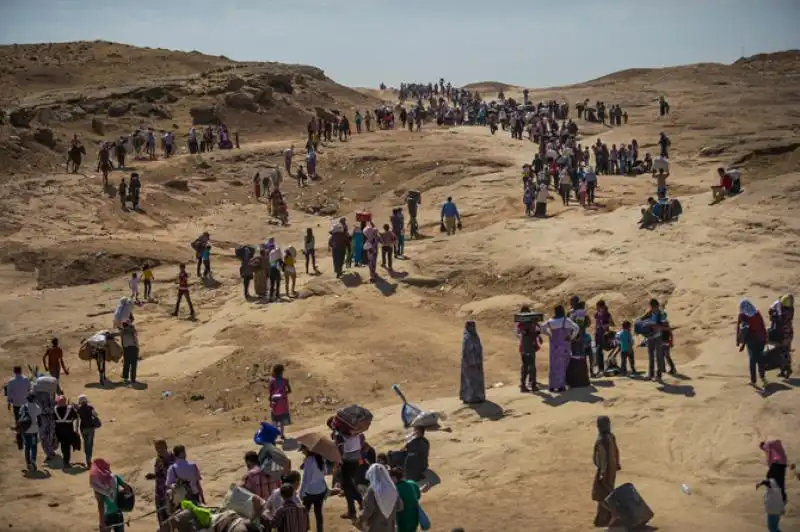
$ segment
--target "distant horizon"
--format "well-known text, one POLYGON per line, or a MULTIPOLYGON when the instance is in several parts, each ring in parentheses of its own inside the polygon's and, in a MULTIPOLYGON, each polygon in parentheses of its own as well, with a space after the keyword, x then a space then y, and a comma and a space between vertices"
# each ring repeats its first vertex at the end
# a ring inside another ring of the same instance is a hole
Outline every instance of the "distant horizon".
POLYGON ((142 0, 131 10, 99 0, 3 0, 0 4, 0 44, 33 44, 101 40, 136 46, 225 56, 231 60, 305 64, 323 69, 329 78, 349 87, 377 88, 381 83, 398 88, 401 82, 436 82, 441 77, 457 86, 488 81, 533 88, 543 88, 577 84, 632 68, 654 69, 701 63, 731 64, 742 57, 800 49, 800 34, 793 25, 800 19, 800 2, 793 0, 708 0, 698 3, 659 4, 630 0, 615 0, 606 6, 587 0, 571 0, 568 5, 553 5, 543 0, 495 0, 488 15, 483 1, 462 0, 457 11, 438 4, 411 0, 400 6, 389 0, 298 0, 265 8, 255 0, 232 0, 225 10, 212 0, 177 1, 170 3, 142 0), (502 24, 529 20, 532 25, 521 23, 517 34, 502 24))

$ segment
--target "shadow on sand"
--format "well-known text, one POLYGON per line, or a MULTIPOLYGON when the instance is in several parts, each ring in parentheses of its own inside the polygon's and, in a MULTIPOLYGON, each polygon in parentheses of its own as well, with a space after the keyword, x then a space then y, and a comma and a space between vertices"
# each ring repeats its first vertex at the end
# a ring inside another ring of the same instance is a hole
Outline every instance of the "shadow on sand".
POLYGON ((556 407, 561 406, 569 402, 581 402, 591 404, 601 402, 604 400, 595 394, 598 390, 593 384, 592 386, 568 389, 567 391, 557 394, 550 394, 542 392, 533 393, 542 397, 544 403, 549 406, 556 407))

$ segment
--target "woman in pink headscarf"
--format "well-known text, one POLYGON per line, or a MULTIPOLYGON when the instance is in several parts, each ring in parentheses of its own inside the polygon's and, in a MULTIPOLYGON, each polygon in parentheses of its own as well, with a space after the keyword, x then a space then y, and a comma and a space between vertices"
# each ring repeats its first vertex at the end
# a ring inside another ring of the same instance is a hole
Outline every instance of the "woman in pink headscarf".
POLYGON ((122 478, 111 471, 110 466, 103 458, 93 460, 89 473, 89 483, 94 492, 97 503, 99 527, 100 532, 123 532, 125 526, 124 517, 118 503, 120 499, 120 492, 132 493, 132 488, 124 482, 122 478))

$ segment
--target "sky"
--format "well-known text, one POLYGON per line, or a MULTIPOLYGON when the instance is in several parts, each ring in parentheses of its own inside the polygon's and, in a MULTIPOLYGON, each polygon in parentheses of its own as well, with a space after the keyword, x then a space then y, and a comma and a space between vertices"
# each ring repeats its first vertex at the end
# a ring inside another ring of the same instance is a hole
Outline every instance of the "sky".
POLYGON ((395 87, 402 81, 435 81, 443 77, 457 86, 486 79, 537 88, 581 82, 626 68, 659 67, 701 62, 732 62, 744 55, 800 48, 800 0, 299 0, 135 0, 131 2, 108 0, 0 0, 0 44, 54 42, 99 39, 149 47, 199 51, 239 60, 274 61, 315 65, 336 81, 349 86, 375 87, 382 82, 395 87))

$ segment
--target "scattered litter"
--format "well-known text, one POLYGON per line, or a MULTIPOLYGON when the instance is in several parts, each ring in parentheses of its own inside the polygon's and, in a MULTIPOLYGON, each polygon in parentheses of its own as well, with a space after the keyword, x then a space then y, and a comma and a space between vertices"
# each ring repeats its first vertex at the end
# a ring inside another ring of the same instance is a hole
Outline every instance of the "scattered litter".
POLYGON ((502 382, 498 382, 493 385, 493 388, 502 388, 504 385, 504 383, 502 382))
POLYGON ((173 392, 169 391, 163 391, 161 395, 162 399, 165 399, 171 397, 173 394, 173 392))
POLYGON ((683 493, 687 495, 691 495, 691 490, 688 485, 684 483, 684 484, 681 485, 681 490, 683 493))

